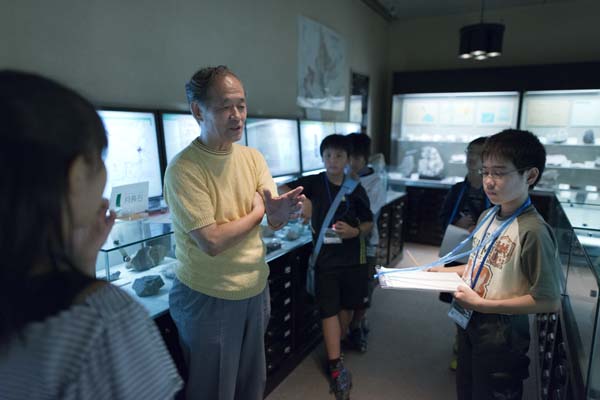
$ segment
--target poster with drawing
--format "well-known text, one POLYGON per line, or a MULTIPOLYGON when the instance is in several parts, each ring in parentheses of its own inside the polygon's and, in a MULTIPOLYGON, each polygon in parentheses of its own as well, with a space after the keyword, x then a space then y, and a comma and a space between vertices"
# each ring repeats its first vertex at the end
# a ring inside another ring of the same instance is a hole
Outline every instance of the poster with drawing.
POLYGON ((349 81, 345 55, 345 44, 343 38, 334 31, 310 19, 299 16, 298 21, 299 36, 298 49, 298 89, 297 104, 302 107, 339 111, 345 111, 347 85, 349 81))

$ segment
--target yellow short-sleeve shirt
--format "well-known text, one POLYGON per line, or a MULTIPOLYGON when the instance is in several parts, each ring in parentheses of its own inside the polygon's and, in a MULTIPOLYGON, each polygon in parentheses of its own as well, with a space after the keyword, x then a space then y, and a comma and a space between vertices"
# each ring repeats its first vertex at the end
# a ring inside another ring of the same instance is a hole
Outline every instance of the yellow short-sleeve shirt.
POLYGON ((259 294, 266 286, 269 271, 265 259, 265 249, 260 234, 260 226, 255 227, 241 242, 214 257, 210 256, 201 250, 188 233, 213 223, 222 224, 236 220, 248 214, 252 209, 253 198, 256 192, 263 193, 263 189, 268 189, 276 196, 277 189, 263 157, 257 150, 236 144, 228 151, 217 151, 207 148, 197 138, 173 159, 166 170, 164 184, 165 199, 171 212, 176 246, 176 256, 180 263, 176 273, 179 280, 194 290, 214 297, 232 300, 245 299, 259 294))

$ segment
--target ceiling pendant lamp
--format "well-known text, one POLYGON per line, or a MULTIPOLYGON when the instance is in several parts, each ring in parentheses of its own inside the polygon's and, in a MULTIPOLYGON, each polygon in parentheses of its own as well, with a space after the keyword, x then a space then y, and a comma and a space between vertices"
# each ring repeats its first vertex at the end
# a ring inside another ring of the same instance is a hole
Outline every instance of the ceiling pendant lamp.
POLYGON ((459 58, 464 59, 484 60, 486 59, 500 56, 502 52, 503 33, 505 28, 503 24, 493 23, 483 23, 484 5, 484 0, 482 0, 481 5, 480 23, 461 27, 460 33, 459 58))

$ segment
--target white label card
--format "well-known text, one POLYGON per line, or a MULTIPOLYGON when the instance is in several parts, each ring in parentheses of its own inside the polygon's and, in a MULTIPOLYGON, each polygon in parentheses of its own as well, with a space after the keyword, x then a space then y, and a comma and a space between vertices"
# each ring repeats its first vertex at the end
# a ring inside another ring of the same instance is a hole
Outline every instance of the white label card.
POLYGON ((117 213, 117 216, 125 216, 143 212, 148 209, 148 199, 149 183, 148 181, 112 187, 109 208, 117 213))

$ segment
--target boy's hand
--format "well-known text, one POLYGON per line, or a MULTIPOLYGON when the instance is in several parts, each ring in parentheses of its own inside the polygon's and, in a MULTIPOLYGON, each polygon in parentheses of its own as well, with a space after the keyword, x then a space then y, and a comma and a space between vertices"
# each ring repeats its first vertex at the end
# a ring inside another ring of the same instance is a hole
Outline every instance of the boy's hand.
POLYGON ((341 221, 337 221, 333 226, 334 231, 343 239, 348 239, 356 237, 360 234, 360 230, 357 228, 350 225, 345 222, 341 221))
POLYGON ((466 285, 460 285, 454 293, 454 298, 462 307, 476 311, 479 311, 480 308, 484 299, 479 296, 473 289, 466 285))
POLYGON ((446 269, 445 268, 443 265, 441 266, 432 267, 426 270, 428 272, 448 272, 444 270, 446 269))

